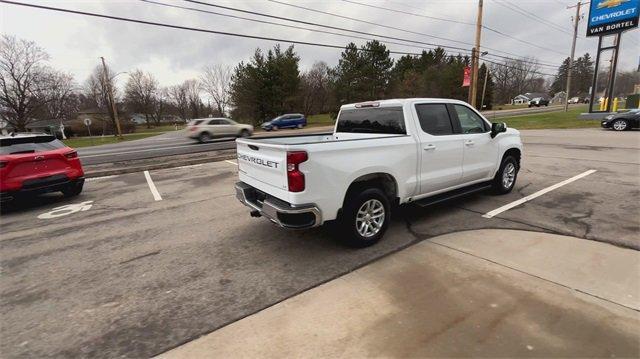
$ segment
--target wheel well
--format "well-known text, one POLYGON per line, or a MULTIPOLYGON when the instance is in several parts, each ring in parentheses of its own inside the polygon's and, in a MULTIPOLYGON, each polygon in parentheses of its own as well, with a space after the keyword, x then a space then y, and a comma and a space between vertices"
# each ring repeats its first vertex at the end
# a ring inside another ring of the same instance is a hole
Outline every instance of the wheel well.
POLYGON ((392 175, 385 173, 373 173, 365 175, 356 178, 351 184, 346 193, 344 201, 354 192, 362 189, 363 188, 367 188, 376 187, 381 189, 386 195, 390 202, 395 203, 398 197, 398 189, 397 182, 392 175))
POLYGON ((502 158, 502 160, 508 156, 512 156, 516 158, 518 166, 519 167, 520 167, 521 155, 521 151, 517 148, 509 148, 504 154, 502 158))

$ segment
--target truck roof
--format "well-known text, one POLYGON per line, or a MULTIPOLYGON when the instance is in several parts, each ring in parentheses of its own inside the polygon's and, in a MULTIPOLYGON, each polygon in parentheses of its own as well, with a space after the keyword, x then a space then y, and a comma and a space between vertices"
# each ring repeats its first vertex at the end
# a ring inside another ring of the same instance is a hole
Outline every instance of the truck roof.
POLYGON ((348 109, 362 107, 382 107, 397 106, 401 106, 407 103, 419 102, 426 102, 453 103, 468 104, 465 102, 460 100, 443 98, 401 98, 399 99, 390 99, 369 101, 347 104, 341 106, 341 109, 348 109))

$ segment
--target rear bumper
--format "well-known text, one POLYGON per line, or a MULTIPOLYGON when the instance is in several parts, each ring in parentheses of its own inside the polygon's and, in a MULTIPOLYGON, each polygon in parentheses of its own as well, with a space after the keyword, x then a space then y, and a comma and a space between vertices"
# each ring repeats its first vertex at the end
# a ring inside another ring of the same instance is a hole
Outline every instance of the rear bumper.
POLYGON ((314 204, 293 205, 267 194, 243 182, 237 182, 235 186, 236 190, 236 196, 240 202, 262 215, 281 227, 298 229, 315 227, 322 224, 322 217, 320 209, 314 204))
POLYGON ((81 177, 70 179, 65 175, 57 175, 35 179, 33 180, 25 181, 19 190, 6 191, 0 192, 0 202, 7 202, 12 200, 17 197, 24 196, 41 194, 51 192, 61 191, 70 187, 77 186, 81 186, 84 184, 85 178, 81 177))

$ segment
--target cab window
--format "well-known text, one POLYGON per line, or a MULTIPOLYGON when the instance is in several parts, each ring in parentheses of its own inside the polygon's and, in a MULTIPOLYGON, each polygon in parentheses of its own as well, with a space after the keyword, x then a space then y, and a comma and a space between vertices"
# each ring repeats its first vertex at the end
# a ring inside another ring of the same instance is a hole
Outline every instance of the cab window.
POLYGON ((483 133, 488 131, 488 127, 485 121, 477 115, 474 111, 469 108, 465 106, 457 104, 453 106, 457 114, 460 123, 461 129, 463 134, 483 133))
POLYGON ((429 134, 438 136, 443 135, 450 135, 454 133, 451 121, 446 104, 416 104, 415 106, 421 127, 423 131, 429 134))

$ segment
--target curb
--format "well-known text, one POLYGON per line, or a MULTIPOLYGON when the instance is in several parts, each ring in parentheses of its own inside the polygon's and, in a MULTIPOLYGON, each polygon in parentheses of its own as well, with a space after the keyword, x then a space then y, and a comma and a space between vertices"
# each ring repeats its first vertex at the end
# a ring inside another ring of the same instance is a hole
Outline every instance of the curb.
POLYGON ((235 153, 231 154, 225 154, 216 156, 176 161, 171 161, 154 164, 133 166, 117 168, 113 169, 95 170, 94 171, 90 170, 85 172, 85 178, 91 178, 116 175, 139 172, 150 170, 164 169, 212 162, 216 162, 233 159, 237 157, 235 153))

